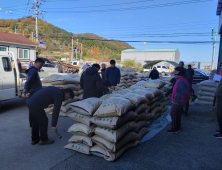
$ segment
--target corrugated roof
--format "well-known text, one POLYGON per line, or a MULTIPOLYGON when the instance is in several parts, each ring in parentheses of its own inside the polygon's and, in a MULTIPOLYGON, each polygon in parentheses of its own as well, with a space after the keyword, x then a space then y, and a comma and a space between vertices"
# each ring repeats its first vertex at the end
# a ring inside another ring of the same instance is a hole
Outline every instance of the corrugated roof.
POLYGON ((122 52, 174 52, 178 50, 179 49, 129 49, 121 51, 122 52))
POLYGON ((17 34, 8 33, 2 32, 0 32, 0 42, 3 42, 15 44, 20 44, 32 46, 37 46, 37 45, 25 37, 21 35, 17 34))

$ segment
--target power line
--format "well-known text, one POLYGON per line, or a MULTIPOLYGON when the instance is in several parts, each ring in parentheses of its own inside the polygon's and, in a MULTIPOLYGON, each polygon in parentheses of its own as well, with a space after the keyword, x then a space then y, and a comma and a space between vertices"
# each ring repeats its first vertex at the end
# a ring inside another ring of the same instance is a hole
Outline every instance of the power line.
POLYGON ((71 9, 76 8, 80 9, 83 8, 81 9, 88 8, 94 8, 99 7, 110 6, 125 5, 132 4, 136 3, 137 4, 142 2, 153 1, 155 0, 144 0, 142 1, 138 1, 130 2, 115 4, 103 5, 95 6, 81 7, 76 7, 62 8, 44 8, 47 9, 71 9))
POLYGON ((202 2, 214 1, 212 0, 195 0, 191 1, 185 1, 179 2, 169 3, 154 5, 147 6, 137 7, 125 8, 113 9, 99 10, 83 11, 47 11, 50 13, 56 13, 60 12, 65 13, 84 13, 101 12, 106 12, 121 11, 132 10, 145 9, 150 8, 165 7, 172 6, 183 5, 202 2))

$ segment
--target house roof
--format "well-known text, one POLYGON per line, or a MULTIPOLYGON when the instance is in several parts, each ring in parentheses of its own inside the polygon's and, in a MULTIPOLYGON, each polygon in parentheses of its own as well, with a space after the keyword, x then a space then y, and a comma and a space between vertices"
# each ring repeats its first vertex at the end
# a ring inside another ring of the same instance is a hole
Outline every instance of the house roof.
POLYGON ((121 51, 122 52, 174 52, 178 50, 179 49, 129 49, 121 51))
POLYGON ((14 44, 20 44, 30 46, 37 46, 37 45, 25 37, 21 35, 17 34, 8 33, 2 32, 0 32, 0 42, 2 42, 14 44))

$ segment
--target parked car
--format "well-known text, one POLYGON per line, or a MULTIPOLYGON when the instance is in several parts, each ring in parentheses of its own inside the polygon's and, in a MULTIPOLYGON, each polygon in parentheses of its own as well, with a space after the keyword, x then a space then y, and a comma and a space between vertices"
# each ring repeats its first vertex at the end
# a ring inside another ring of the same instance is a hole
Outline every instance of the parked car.
POLYGON ((143 72, 148 72, 148 74, 151 72, 154 67, 156 67, 158 72, 163 76, 168 75, 170 75, 170 71, 171 72, 169 68, 163 65, 153 65, 153 66, 147 69, 143 69, 143 72))
POLYGON ((194 69, 193 83, 198 83, 205 80, 209 80, 209 74, 208 74, 203 71, 198 69, 194 69))
POLYGON ((39 71, 44 72, 54 72, 58 73, 58 68, 53 65, 54 64, 48 63, 44 63, 42 69, 39 71))

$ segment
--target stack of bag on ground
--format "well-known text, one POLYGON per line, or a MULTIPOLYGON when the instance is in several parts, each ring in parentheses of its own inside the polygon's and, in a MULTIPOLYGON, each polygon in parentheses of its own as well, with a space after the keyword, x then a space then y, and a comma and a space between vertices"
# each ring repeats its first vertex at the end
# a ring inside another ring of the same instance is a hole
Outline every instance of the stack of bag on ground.
POLYGON ((195 103, 198 104, 207 104, 212 105, 213 103, 214 98, 217 86, 218 86, 218 82, 217 84, 214 80, 206 80, 199 83, 200 89, 198 92, 198 97, 195 103))
MULTIPOLYGON (((42 80, 43 84, 42 82, 43 87, 54 86, 63 89, 69 88, 73 90, 74 94, 74 98, 63 102, 62 105, 60 112, 60 116, 66 116, 68 115, 70 110, 71 110, 70 103, 80 100, 82 100, 82 97, 83 91, 80 86, 80 78, 78 75, 74 74, 68 74, 64 75, 58 74, 53 74, 51 75, 46 77, 42 80)), ((46 110, 45 108, 46 113, 52 114, 53 108, 53 106, 49 106, 46 110)))
POLYGON ((134 69, 130 68, 120 68, 121 76, 120 85, 119 83, 119 88, 114 90, 119 90, 131 87, 133 85, 142 80, 148 80, 148 75, 146 74, 138 74, 134 69))
MULTIPOLYGON (((113 161, 120 157, 125 151, 137 145, 142 137, 147 134, 150 130, 147 128, 152 120, 156 118, 167 109, 166 104, 163 100, 161 91, 154 88, 146 88, 145 85, 150 86, 150 84, 143 83, 143 87, 139 82, 134 86, 132 86, 128 89, 123 89, 116 91, 111 94, 104 95, 100 99, 96 98, 91 98, 76 102, 71 103, 72 112, 67 116, 78 122, 71 126, 68 131, 75 135, 68 141, 70 142, 65 148, 74 150, 82 153, 95 155, 103 158, 109 161, 113 161)), ((161 82, 158 87, 162 87, 161 82)))
POLYGON ((86 154, 90 155, 90 150, 93 145, 92 139, 94 135, 94 130, 95 126, 91 121, 92 116, 95 112, 100 106, 103 102, 103 100, 98 98, 90 98, 80 101, 71 103, 72 112, 67 116, 76 122, 68 130, 69 134, 70 133, 74 135, 68 140, 69 144, 68 144, 63 148, 65 148, 77 151, 86 154))
POLYGON ((210 80, 213 80, 214 76, 217 72, 217 70, 215 69, 210 72, 210 77, 209 75, 210 80))

